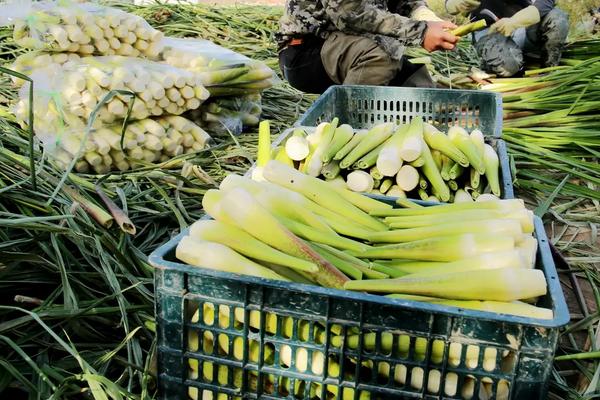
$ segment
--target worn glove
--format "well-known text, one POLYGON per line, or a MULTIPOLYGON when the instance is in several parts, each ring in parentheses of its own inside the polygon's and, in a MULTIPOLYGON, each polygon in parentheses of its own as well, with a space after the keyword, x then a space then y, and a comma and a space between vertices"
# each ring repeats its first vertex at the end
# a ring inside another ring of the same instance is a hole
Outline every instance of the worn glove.
POLYGON ((490 33, 495 32, 499 33, 507 37, 512 35, 514 31, 520 28, 526 28, 540 22, 540 15, 538 9, 534 6, 530 6, 518 12, 510 18, 502 18, 490 27, 490 33))
POLYGON ((449 13, 453 15, 459 14, 463 13, 464 14, 468 13, 476 9, 480 6, 480 1, 476 0, 446 0, 446 8, 449 13))
POLYGON ((419 7, 413 11, 410 17, 413 19, 421 21, 437 21, 439 22, 444 21, 436 15, 432 10, 425 6, 420 6, 422 7, 419 7))

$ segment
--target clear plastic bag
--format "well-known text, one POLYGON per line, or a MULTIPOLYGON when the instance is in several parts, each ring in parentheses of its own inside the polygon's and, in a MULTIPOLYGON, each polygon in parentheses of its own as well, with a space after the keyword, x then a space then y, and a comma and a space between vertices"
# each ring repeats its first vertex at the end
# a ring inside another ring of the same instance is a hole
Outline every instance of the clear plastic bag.
MULTIPOLYGON (((34 108, 36 131, 38 122, 44 126, 55 126, 68 125, 76 118, 87 121, 97 104, 112 91, 118 90, 132 93, 135 97, 129 118, 135 120, 164 115, 179 115, 187 111, 199 108, 209 95, 197 73, 142 59, 116 56, 104 56, 100 57, 85 57, 67 63, 58 68, 52 66, 40 69, 34 69, 30 75, 34 82, 34 108)), ((122 92, 109 100, 98 110, 94 127, 121 120, 128 114, 128 108, 132 96, 122 92)), ((18 119, 23 122, 27 122, 29 83, 22 86, 19 92, 19 100, 13 110, 18 119)))
POLYGON ((61 1, 16 1, 0 4, 0 26, 14 25, 13 37, 16 43, 25 48, 58 52, 69 52, 87 55, 118 55, 135 57, 142 56, 155 59, 161 51, 160 43, 164 35, 159 31, 153 28, 142 18, 114 8, 91 3, 60 0, 61 1))
MULTIPOLYGON (((41 51, 32 51, 27 53, 22 54, 17 57, 10 67, 13 70, 29 76, 35 69, 46 68, 59 68, 68 63, 77 63, 81 57, 78 53, 53 53, 41 51)), ((26 82, 20 78, 12 77, 13 82, 17 87, 21 87, 26 82)))
POLYGON ((207 129, 211 133, 220 136, 232 134, 237 135, 242 134, 244 127, 252 127, 258 125, 260 116, 262 111, 261 100, 261 96, 257 94, 238 97, 220 97, 212 98, 201 106, 198 110, 191 111, 187 114, 191 119, 207 129))
POLYGON ((231 96, 257 93, 276 84, 279 80, 273 70, 262 62, 254 60, 233 51, 217 45, 209 41, 200 39, 181 39, 166 37, 161 42, 162 51, 159 55, 159 60, 173 66, 201 73, 204 85, 208 88, 212 96, 231 96))
POLYGON ((200 127, 189 120, 180 116, 168 116, 159 118, 151 118, 133 122, 128 124, 122 139, 122 124, 113 124, 93 129, 86 135, 87 131, 81 120, 78 128, 74 122, 67 126, 63 126, 56 130, 43 128, 36 131, 36 135, 42 143, 45 151, 59 166, 66 169, 75 159, 74 167, 77 172, 103 174, 113 170, 124 171, 151 163, 163 162, 181 154, 202 151, 210 145, 212 140, 209 134, 200 127))

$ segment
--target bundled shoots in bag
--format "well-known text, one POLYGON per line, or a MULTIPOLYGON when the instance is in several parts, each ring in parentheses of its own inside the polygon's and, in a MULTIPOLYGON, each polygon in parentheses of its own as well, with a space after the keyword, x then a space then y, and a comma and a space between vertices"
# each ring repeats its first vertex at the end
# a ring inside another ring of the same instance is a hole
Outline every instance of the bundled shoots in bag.
POLYGON ((36 125, 36 136, 41 142, 47 155, 62 168, 67 168, 74 159, 76 172, 104 174, 112 170, 124 171, 150 163, 163 162, 182 154, 203 150, 209 146, 212 139, 203 129, 187 119, 180 116, 169 116, 158 118, 149 118, 129 123, 123 133, 121 122, 91 129, 88 134, 85 122, 67 113, 64 120, 58 120, 56 125, 36 125))
POLYGON ((142 56, 154 59, 161 50, 160 43, 164 35, 153 28, 142 18, 117 9, 86 2, 82 3, 61 0, 33 2, 29 1, 4 3, 0 9, 0 26, 14 25, 13 37, 16 43, 25 48, 58 52, 68 52, 86 55, 118 55, 135 57, 142 56))
MULTIPOLYGON (((87 120, 98 103, 111 91, 120 90, 132 93, 135 97, 129 117, 136 120, 163 115, 179 115, 187 111, 197 109, 209 94, 202 85, 199 74, 147 60, 117 56, 104 56, 100 57, 85 57, 70 62, 59 68, 51 67, 33 70, 30 76, 34 82, 34 105, 35 125, 56 126, 68 115, 87 120)), ((96 117, 96 127, 125 118, 128 112, 129 96, 119 94, 102 106, 96 117)), ((23 85, 14 112, 18 120, 25 122, 27 118, 29 85, 23 85)))
MULTIPOLYGON (((82 57, 76 53, 56 53, 35 50, 17 56, 9 68, 26 75, 30 75, 35 69, 48 68, 46 67, 59 68, 70 63, 76 63, 82 57)), ((26 82, 18 77, 11 77, 15 86, 20 87, 26 82)))
POLYGON ((167 37, 161 41, 162 50, 159 56, 159 60, 175 67, 201 73, 203 83, 208 89, 212 96, 233 96, 258 93, 272 86, 275 82, 276 76, 273 70, 260 61, 252 60, 240 54, 217 45, 209 41, 200 39, 182 39, 167 37))

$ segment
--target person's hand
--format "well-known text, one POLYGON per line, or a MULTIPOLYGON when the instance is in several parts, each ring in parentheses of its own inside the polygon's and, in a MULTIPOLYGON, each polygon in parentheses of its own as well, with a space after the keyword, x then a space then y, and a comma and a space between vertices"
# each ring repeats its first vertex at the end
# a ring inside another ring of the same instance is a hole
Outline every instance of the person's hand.
POLYGON ((447 31, 457 28, 456 24, 446 21, 442 22, 428 22, 428 26, 425 32, 425 35, 423 43, 423 48, 430 52, 438 50, 453 50, 460 38, 447 31))
POLYGON ((464 13, 468 13, 476 9, 480 6, 480 1, 476 0, 447 0, 446 4, 446 8, 449 13, 453 15, 464 13))
POLYGON ((540 20, 540 15, 538 9, 534 6, 529 6, 509 18, 502 18, 492 25, 489 30, 490 33, 496 32, 508 37, 512 35, 514 31, 520 28, 526 28, 539 22, 540 20))

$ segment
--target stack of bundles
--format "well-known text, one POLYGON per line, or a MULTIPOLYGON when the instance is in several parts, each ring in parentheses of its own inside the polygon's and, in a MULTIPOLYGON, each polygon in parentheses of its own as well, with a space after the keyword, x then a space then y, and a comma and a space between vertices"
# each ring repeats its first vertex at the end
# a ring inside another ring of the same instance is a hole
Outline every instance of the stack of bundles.
MULTIPOLYGON (((166 38, 141 18, 116 9, 85 3, 44 1, 4 6, 0 25, 14 25, 15 42, 32 51, 17 58, 12 66, 14 70, 27 75, 33 80, 33 129, 49 155, 63 167, 74 166, 77 171, 103 173, 113 170, 125 170, 138 165, 165 160, 183 153, 202 150, 209 142, 210 137, 201 126, 224 132, 240 133, 243 126, 257 125, 260 112, 260 90, 272 86, 274 73, 265 65, 203 40, 189 40, 166 38), (205 108, 199 108, 209 96, 228 96, 215 98, 205 108), (199 125, 182 116, 186 111, 199 125), (125 118, 132 123, 123 130, 125 118)), ((13 78, 15 85, 20 88, 19 98, 12 109, 22 127, 29 124, 29 94, 31 87, 23 79, 13 78)))
POLYGON ((120 55, 125 56, 155 58, 161 50, 162 32, 155 30, 142 18, 117 9, 90 3, 79 3, 64 1, 26 2, 12 3, 4 5, 1 10, 0 25, 14 25, 13 35, 16 43, 24 48, 57 52, 67 52, 88 55, 120 55))
MULTIPOLYGON (((124 170, 143 161, 153 162, 189 151, 202 149, 207 144, 206 133, 199 127, 186 120, 186 132, 172 129, 170 125, 147 119, 167 115, 174 116, 199 107, 202 102, 208 98, 208 93, 202 85, 199 74, 144 59, 118 56, 100 56, 72 59, 58 68, 54 66, 32 70, 30 76, 34 82, 34 130, 48 152, 63 166, 75 161, 76 169, 82 172, 92 170, 98 173, 105 173, 112 169, 124 170), (121 127, 127 114, 131 120, 140 121, 141 129, 133 125, 128 128, 121 147, 121 127), (183 140, 183 133, 192 135, 190 125, 194 127, 195 136, 183 140), (176 144, 164 145, 161 139, 169 139, 176 144), (116 90, 123 90, 110 99, 109 93, 116 90), (88 124, 95 129, 86 134, 88 124), (92 112, 97 108, 95 118, 91 122, 92 112), (97 107, 104 98, 105 103, 97 107), (152 139, 155 134, 160 140, 152 139), (146 129, 150 125, 156 129, 146 129)), ((18 121, 24 126, 28 123, 30 85, 26 84, 19 90, 19 99, 13 109, 18 121)))
POLYGON ((161 41, 162 51, 159 56, 159 60, 172 66, 199 73, 202 77, 202 82, 210 93, 211 100, 203 105, 198 112, 192 113, 192 119, 213 133, 221 134, 226 133, 240 134, 244 126, 256 126, 261 112, 260 93, 274 84, 275 76, 274 72, 262 62, 252 60, 240 54, 224 48, 209 41, 197 39, 186 39, 166 38, 161 41))

